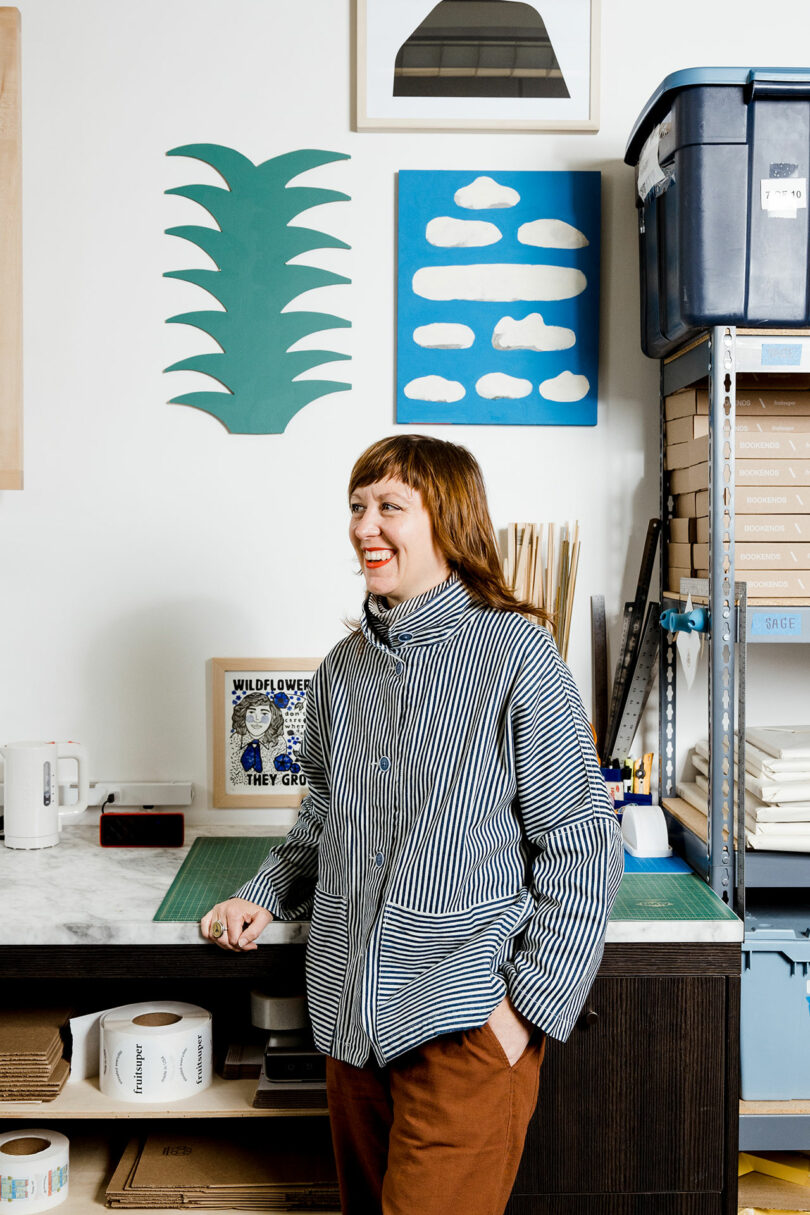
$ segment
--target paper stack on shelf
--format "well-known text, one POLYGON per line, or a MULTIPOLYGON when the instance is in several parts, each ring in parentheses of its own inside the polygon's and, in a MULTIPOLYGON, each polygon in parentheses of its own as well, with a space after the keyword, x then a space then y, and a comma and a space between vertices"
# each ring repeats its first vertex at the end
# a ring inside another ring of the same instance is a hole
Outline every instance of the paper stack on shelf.
POLYGON ((59 1094, 69 1075, 69 1065, 63 1057, 63 1043, 60 1030, 69 1016, 69 1009, 0 1010, 0 1100, 22 1102, 51 1101, 59 1094))
MULTIPOLYGON (((810 726, 787 727, 751 727, 746 732, 745 814, 746 846, 756 850, 810 852, 810 726)), ((697 771, 696 782, 678 785, 678 795, 707 815, 708 767, 708 740, 699 740, 690 758, 697 771)))
MULTIPOLYGON (((735 578, 748 584, 749 602, 810 604, 810 389, 805 381, 766 387, 741 375, 736 383, 735 440, 735 578)), ((709 402, 707 389, 699 386, 673 394, 665 400, 665 458, 676 517, 670 521, 667 556, 669 590, 678 592, 681 577, 708 577, 709 402)))
POLYGON ((186 1134, 181 1130, 151 1134, 144 1140, 133 1139, 128 1145, 106 1190, 106 1206, 117 1209, 181 1207, 200 1209, 286 1210, 337 1211, 340 1206, 328 1119, 306 1119, 306 1127, 297 1120, 274 1120, 274 1125, 248 1126, 240 1120, 239 1143, 223 1136, 186 1134))

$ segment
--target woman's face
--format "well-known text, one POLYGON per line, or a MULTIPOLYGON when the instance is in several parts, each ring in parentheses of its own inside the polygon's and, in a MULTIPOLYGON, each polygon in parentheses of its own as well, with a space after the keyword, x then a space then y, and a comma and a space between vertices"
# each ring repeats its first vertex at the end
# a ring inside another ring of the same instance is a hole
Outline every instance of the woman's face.
POLYGON ((269 704, 267 706, 261 705, 255 705, 247 708, 245 715, 245 724, 247 732, 253 738, 259 738, 266 732, 270 725, 271 719, 271 710, 269 704))
POLYGON ((391 606, 421 594, 445 580, 449 574, 447 563, 436 545, 431 521, 420 493, 393 477, 355 490, 350 497, 350 539, 360 562, 367 589, 378 596, 384 596, 391 606))

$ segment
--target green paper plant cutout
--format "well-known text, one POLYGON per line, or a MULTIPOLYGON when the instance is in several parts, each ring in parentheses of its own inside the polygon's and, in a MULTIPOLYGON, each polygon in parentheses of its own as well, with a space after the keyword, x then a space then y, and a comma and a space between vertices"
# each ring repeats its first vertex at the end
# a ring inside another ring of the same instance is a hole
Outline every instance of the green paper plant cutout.
POLYGON ((283 154, 257 165, 233 149, 215 144, 191 144, 169 150, 168 155, 195 158, 215 168, 228 188, 200 184, 176 187, 166 192, 198 202, 219 226, 181 225, 166 232, 194 243, 208 254, 218 268, 170 271, 164 276, 199 285, 225 309, 187 312, 168 318, 167 323, 186 324, 202 329, 216 341, 221 351, 196 355, 172 364, 166 371, 189 370, 200 372, 217 381, 226 391, 194 391, 173 398, 169 403, 189 405, 216 416, 231 433, 252 434, 281 433, 297 411, 318 397, 352 387, 348 383, 322 379, 297 379, 299 375, 322 364, 350 358, 348 354, 321 350, 290 350, 302 337, 321 330, 350 327, 351 321, 322 312, 285 310, 297 296, 312 289, 352 281, 341 275, 308 265, 290 264, 297 256, 319 248, 351 248, 347 243, 325 233, 290 222, 305 209, 328 202, 349 200, 349 195, 329 189, 287 185, 296 176, 320 165, 350 158, 344 153, 305 149, 283 154))

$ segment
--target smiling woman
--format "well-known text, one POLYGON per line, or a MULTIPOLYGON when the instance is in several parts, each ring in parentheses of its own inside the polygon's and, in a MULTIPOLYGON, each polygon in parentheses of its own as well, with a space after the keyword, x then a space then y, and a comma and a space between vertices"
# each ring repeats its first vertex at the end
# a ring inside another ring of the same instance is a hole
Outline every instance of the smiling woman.
POLYGON ((249 952, 269 920, 312 917, 307 956, 307 995, 315 1043, 327 1056, 327 1092, 344 1214, 501 1215, 511 1190, 537 1094, 546 1036, 568 1038, 601 962, 607 920, 623 871, 621 840, 579 695, 548 631, 527 618, 537 610, 517 600, 503 578, 480 467, 466 448, 430 437, 400 434, 372 445, 355 463, 349 482, 350 536, 368 590, 359 626, 333 648, 315 674, 308 697, 300 761, 310 790, 295 825, 249 883, 202 918, 202 931, 224 949, 249 952))
POLYGON ((371 485, 357 488, 350 496, 350 538, 359 560, 369 593, 384 596, 390 606, 417 596, 444 581, 450 573, 446 560, 436 545, 431 519, 418 490, 395 478, 389 478, 371 485))

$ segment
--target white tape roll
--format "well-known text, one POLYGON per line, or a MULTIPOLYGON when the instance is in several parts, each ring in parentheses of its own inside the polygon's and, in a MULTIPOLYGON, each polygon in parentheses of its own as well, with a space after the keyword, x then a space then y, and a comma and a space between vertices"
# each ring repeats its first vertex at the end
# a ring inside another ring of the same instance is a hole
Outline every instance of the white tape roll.
POLYGON ((50 1130, 27 1128, 0 1134, 0 1207, 11 1215, 19 1212, 25 1214, 48 1211, 64 1202, 68 1198, 69 1142, 65 1135, 50 1130))
POLYGON ((110 1010, 102 1016, 100 1024, 100 1089, 110 1098, 129 1102, 172 1102, 185 1099, 209 1087, 212 1080, 212 1034, 210 1013, 199 1006, 171 1001, 160 1003, 141 1003, 110 1010))

